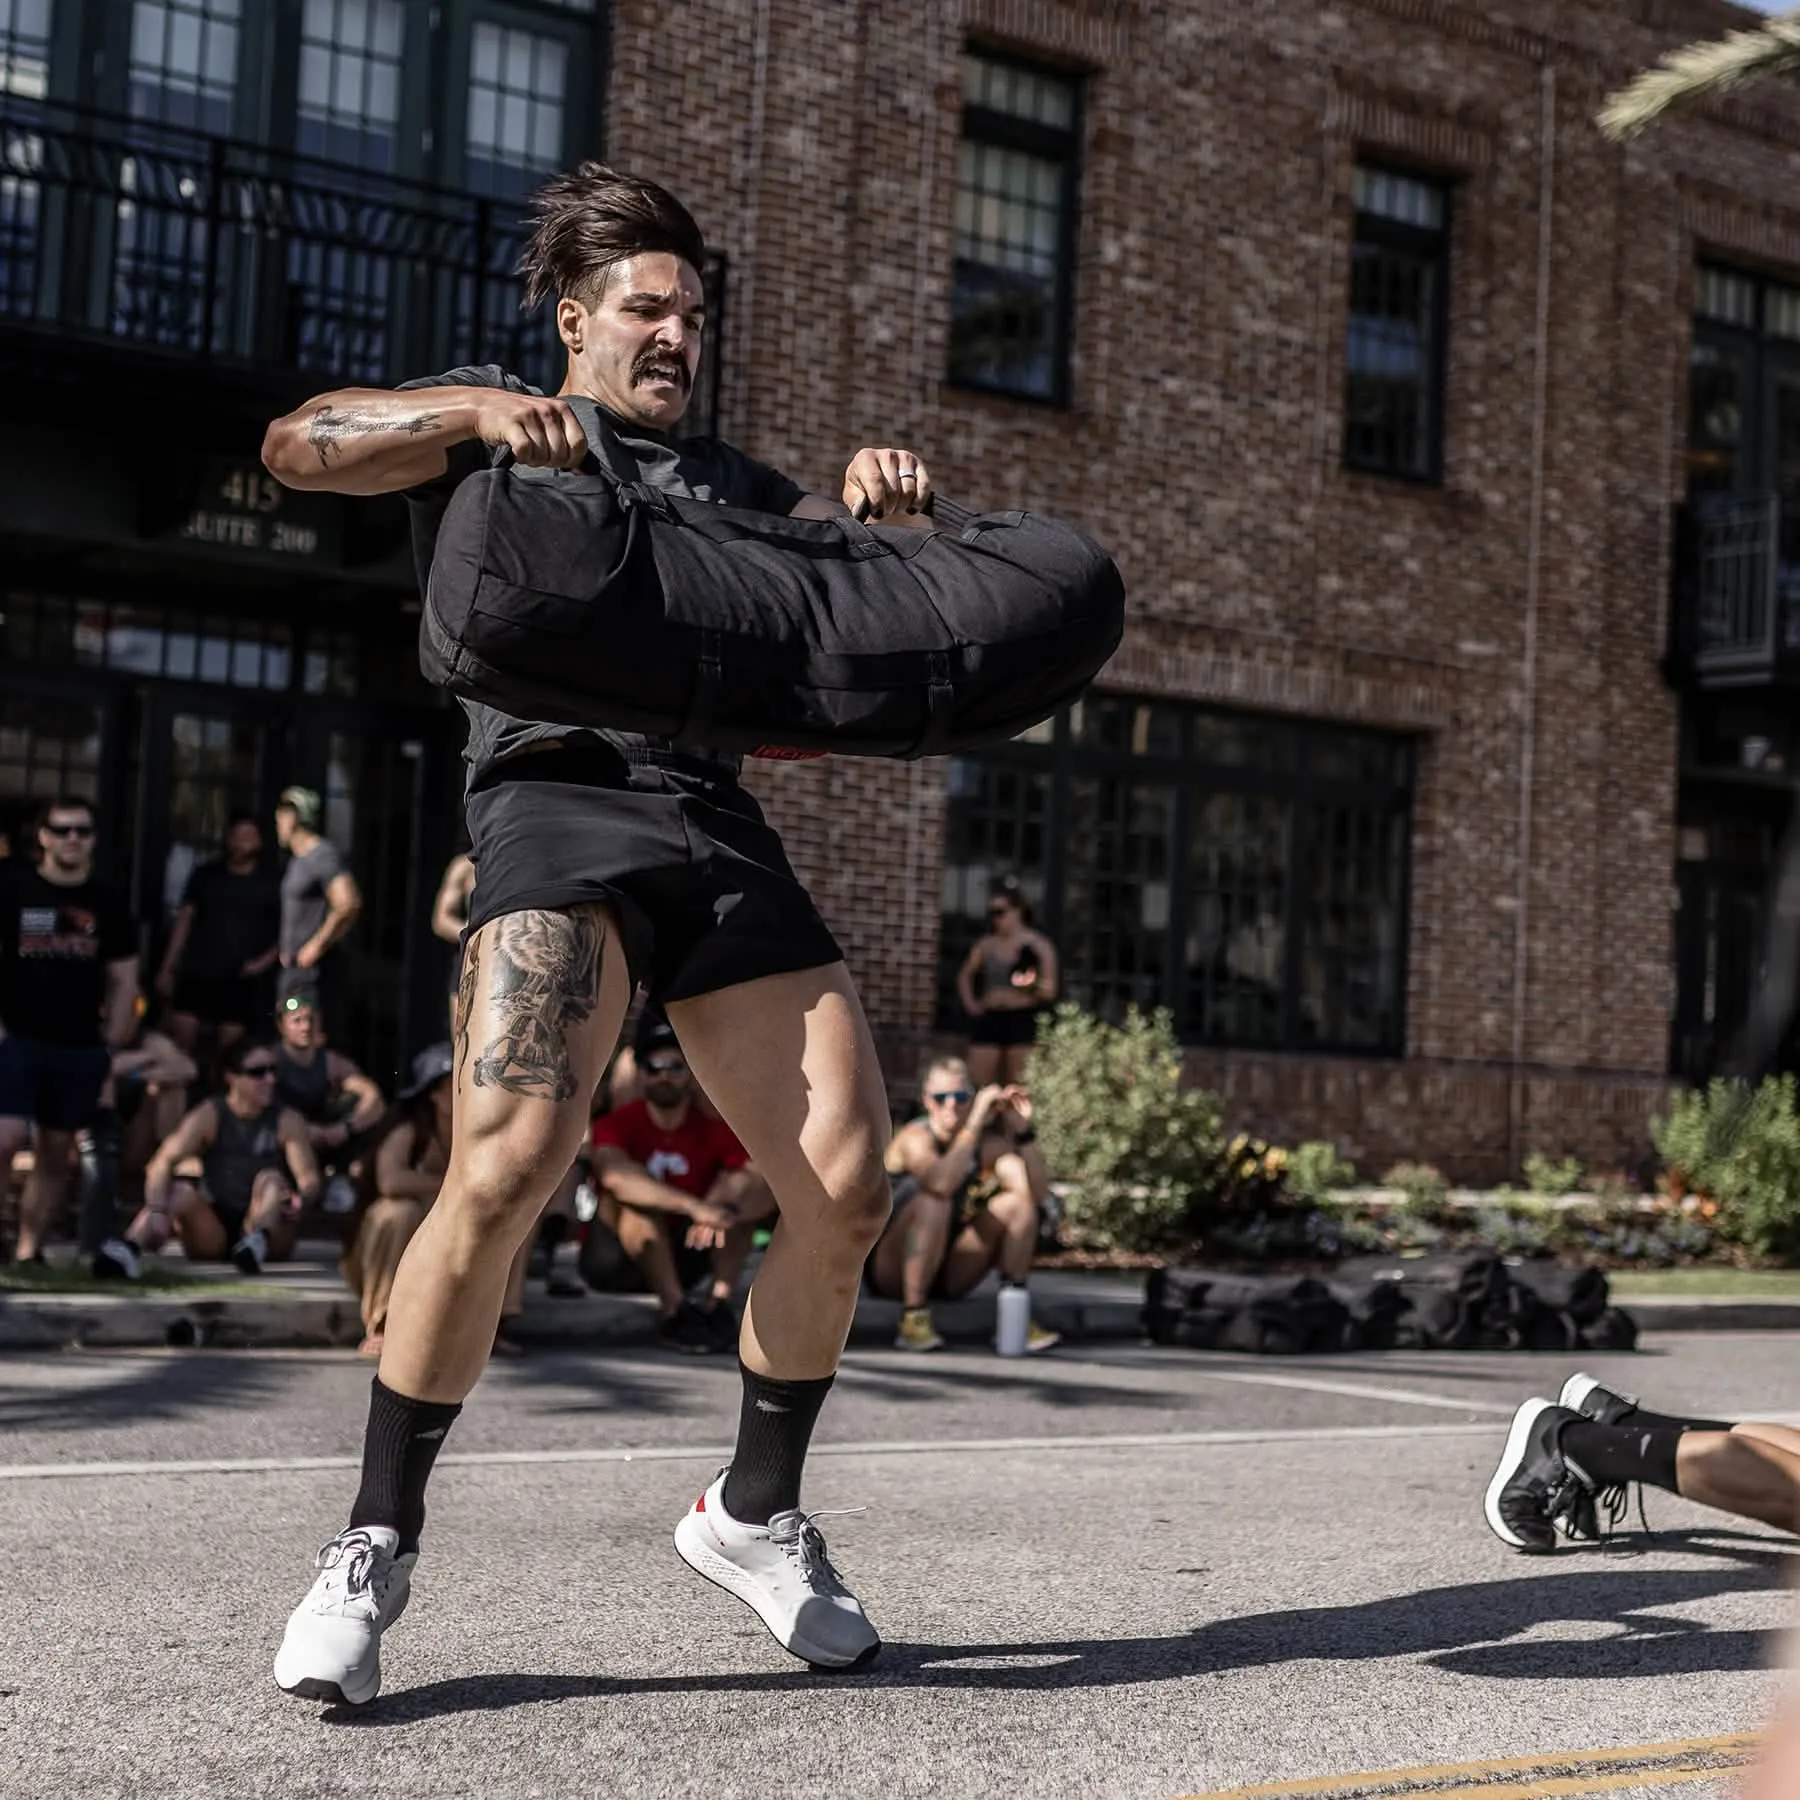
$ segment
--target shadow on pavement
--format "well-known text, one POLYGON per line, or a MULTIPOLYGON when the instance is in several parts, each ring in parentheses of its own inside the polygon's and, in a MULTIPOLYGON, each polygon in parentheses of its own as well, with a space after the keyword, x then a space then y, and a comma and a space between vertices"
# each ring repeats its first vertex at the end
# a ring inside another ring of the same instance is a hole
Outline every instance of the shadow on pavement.
POLYGON ((110 1379, 74 1388, 54 1387, 0 1395, 0 1432, 25 1429, 90 1431, 113 1426, 140 1426, 179 1419, 210 1410, 246 1411, 278 1391, 283 1379, 279 1371, 257 1360, 221 1354, 179 1358, 152 1357, 132 1364, 110 1379))
POLYGON ((1435 1667, 1499 1680, 1608 1679, 1749 1671, 1768 1664, 1778 1631, 1718 1630, 1667 1611, 1725 1593, 1775 1590, 1786 1585, 1800 1558, 1774 1540, 1737 1534, 1664 1533, 1653 1547, 1717 1556, 1725 1566, 1694 1570, 1647 1569, 1616 1548, 1601 1554, 1604 1563, 1518 1579, 1461 1584, 1356 1605, 1288 1610, 1221 1620, 1167 1637, 952 1644, 889 1642, 875 1667, 845 1676, 803 1670, 648 1677, 511 1672, 471 1675, 391 1693, 370 1709, 330 1708, 322 1716, 330 1723, 363 1727, 397 1726, 445 1715, 602 1697, 754 1692, 836 1687, 1032 1691, 1077 1690, 1142 1684, 1298 1662, 1421 1658, 1435 1667), (1612 1626, 1603 1637, 1515 1641, 1544 1625, 1612 1626))

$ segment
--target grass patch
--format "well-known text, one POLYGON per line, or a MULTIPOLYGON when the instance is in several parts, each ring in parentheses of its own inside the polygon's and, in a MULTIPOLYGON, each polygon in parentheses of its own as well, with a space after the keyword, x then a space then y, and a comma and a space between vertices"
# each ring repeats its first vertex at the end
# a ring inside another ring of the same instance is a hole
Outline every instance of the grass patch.
POLYGON ((1692 1297, 1755 1300, 1783 1300, 1800 1302, 1800 1269, 1748 1270, 1704 1267, 1661 1270, 1627 1270, 1608 1272, 1612 1293, 1621 1300, 1692 1297))
POLYGON ((255 1296, 272 1297, 279 1290, 241 1279, 204 1277, 148 1264, 138 1283, 96 1278, 84 1267, 62 1265, 0 1264, 0 1292, 54 1295, 105 1295, 119 1297, 139 1296, 166 1299, 202 1299, 255 1296))

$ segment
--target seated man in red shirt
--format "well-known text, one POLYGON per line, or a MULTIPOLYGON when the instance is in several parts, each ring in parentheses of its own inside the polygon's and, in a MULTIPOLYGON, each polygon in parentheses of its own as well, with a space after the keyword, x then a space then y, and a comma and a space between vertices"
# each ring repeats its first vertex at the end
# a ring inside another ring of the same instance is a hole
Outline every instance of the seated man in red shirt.
POLYGON ((767 1184, 750 1169, 746 1152, 728 1126, 699 1108, 692 1077, 674 1032, 660 1012, 647 1010, 635 1034, 635 1060, 644 1082, 643 1096, 601 1116, 593 1126, 590 1162, 601 1195, 596 1224, 610 1228, 655 1291, 663 1315, 657 1333, 665 1345, 691 1354, 736 1351, 739 1323, 731 1298, 751 1247, 755 1223, 775 1213, 775 1202, 767 1184), (710 1275, 705 1301, 688 1297, 710 1275))

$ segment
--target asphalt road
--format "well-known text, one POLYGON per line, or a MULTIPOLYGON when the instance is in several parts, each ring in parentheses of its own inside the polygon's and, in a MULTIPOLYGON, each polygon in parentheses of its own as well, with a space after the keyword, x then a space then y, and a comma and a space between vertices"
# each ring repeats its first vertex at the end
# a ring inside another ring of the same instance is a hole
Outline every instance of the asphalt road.
MULTIPOLYGON (((353 1488, 368 1370, 344 1354, 75 1354, 0 1360, 0 1794, 27 1796, 499 1797, 632 1796, 1183 1796, 1426 1766, 1488 1766, 1308 1788, 1315 1800, 1374 1794, 1725 1796, 1734 1740, 1766 1717, 1799 1552, 1655 1494, 1647 1502, 1656 1535, 1538 1561, 1514 1557, 1481 1524, 1479 1499, 1515 1401, 1558 1385, 1567 1365, 1547 1358, 1401 1354, 1280 1362, 1119 1349, 1018 1365, 980 1354, 855 1356, 822 1422, 807 1503, 868 1510, 826 1522, 835 1558, 888 1640, 871 1671, 821 1678, 784 1656, 747 1611, 690 1575, 668 1545, 672 1524, 723 1458, 737 1411, 734 1371, 645 1353, 542 1357, 496 1367, 470 1404, 440 1463, 412 1606, 384 1649, 385 1694, 360 1712, 293 1702, 274 1689, 269 1660, 317 1545, 339 1528, 353 1488)), ((1789 1416, 1800 1403, 1800 1338, 1693 1337, 1587 1365, 1673 1410, 1789 1416)))

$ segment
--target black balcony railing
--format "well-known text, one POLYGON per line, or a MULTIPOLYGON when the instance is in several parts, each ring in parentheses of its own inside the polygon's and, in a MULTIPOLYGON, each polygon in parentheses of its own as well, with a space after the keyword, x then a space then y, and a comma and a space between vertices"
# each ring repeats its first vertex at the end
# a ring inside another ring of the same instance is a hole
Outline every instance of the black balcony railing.
MULTIPOLYGON (((319 385, 379 385, 464 364, 497 362, 552 390, 561 380, 562 354, 545 319, 520 314, 515 268, 522 240, 521 205, 426 185, 257 145, 51 103, 0 95, 0 326, 128 345, 177 360, 314 377, 319 385)), ((714 429, 725 269, 717 260, 707 268, 710 343, 687 429, 714 429)))
POLYGON ((1702 495, 1691 501, 1684 515, 1677 559, 1677 649, 1703 686, 1751 685, 1800 674, 1800 508, 1772 493, 1744 496, 1702 495))

